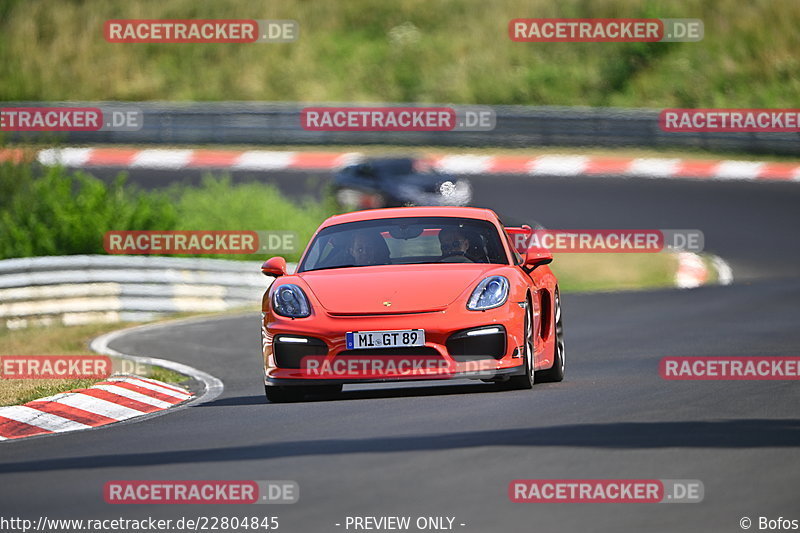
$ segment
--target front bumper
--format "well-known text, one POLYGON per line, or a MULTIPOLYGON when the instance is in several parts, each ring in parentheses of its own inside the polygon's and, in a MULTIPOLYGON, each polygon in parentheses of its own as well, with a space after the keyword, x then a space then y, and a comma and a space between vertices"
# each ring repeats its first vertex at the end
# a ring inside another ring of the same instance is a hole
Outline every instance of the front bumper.
POLYGON ((449 374, 445 376, 417 377, 391 377, 363 379, 311 378, 279 378, 269 376, 265 378, 265 384, 269 386, 313 386, 347 384, 358 384, 421 381, 456 379, 491 380, 497 379, 501 380, 507 377, 524 374, 524 363, 520 359, 516 366, 502 368, 489 371, 478 372, 472 371, 460 373, 449 374))
POLYGON ((262 331, 265 383, 269 385, 360 383, 466 378, 477 379, 491 379, 524 372, 524 362, 522 357, 524 309, 514 301, 499 308, 480 312, 447 310, 439 312, 389 315, 336 316, 325 314, 295 320, 264 314, 262 331), (347 350, 344 333, 353 331, 425 329, 425 343, 424 347, 375 350, 347 350), (386 370, 355 372, 335 370, 345 367, 344 361, 360 360, 365 358, 381 362, 387 361, 386 370), (420 359, 436 363, 415 367, 413 371, 394 363, 420 359), (500 334, 467 335, 468 331, 499 330, 500 334), (307 338, 308 342, 296 342, 300 338, 307 338), (309 358, 314 359, 314 365, 308 365, 309 358), (295 342, 283 342, 287 337, 295 342))

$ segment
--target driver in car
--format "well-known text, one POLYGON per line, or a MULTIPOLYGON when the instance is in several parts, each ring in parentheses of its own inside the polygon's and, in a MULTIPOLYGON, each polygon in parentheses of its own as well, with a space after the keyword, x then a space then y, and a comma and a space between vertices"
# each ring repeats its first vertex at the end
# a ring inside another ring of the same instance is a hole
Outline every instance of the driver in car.
POLYGON ((348 251, 353 259, 354 265, 358 266, 383 265, 388 263, 389 255, 389 251, 384 239, 378 235, 362 232, 356 233, 348 249, 348 251))
POLYGON ((439 232, 438 236, 442 252, 442 257, 441 262, 473 262, 466 255, 470 246, 470 242, 466 234, 462 229, 454 227, 445 227, 439 232))

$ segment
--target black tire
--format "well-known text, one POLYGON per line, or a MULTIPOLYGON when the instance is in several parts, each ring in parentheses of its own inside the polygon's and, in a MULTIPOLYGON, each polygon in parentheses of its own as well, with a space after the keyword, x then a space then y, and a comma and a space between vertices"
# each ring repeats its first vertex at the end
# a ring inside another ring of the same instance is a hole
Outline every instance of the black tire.
POLYGON ((524 325, 525 336, 524 349, 524 374, 520 375, 512 376, 506 381, 500 384, 505 388, 511 390, 527 390, 533 388, 534 380, 533 364, 532 360, 534 355, 534 337, 532 315, 532 303, 529 296, 527 301, 524 325))
POLYGON ((560 300, 560 296, 558 288, 555 289, 555 302, 553 308, 553 316, 555 327, 555 337, 553 362, 553 366, 549 369, 536 372, 536 382, 560 382, 564 379, 565 373, 565 349, 563 323, 560 300))
POLYGON ((265 395, 267 400, 271 403, 287 403, 301 401, 305 392, 303 388, 299 387, 291 387, 269 386, 265 385, 265 395))

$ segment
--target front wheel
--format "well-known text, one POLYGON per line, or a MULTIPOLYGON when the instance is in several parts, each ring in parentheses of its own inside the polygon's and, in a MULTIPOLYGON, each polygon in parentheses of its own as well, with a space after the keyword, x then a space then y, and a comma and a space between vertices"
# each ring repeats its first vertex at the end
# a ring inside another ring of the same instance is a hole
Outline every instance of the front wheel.
POLYGON ((524 324, 524 352, 523 356, 524 360, 524 374, 510 377, 506 382, 501 382, 505 389, 520 390, 532 389, 534 382, 534 364, 533 360, 534 354, 534 338, 532 314, 532 303, 529 297, 526 302, 526 308, 524 324))
POLYGON ((536 372, 536 380, 539 382, 560 382, 564 379, 565 373, 565 351, 564 334, 559 290, 556 288, 555 293, 554 316, 555 332, 553 362, 552 368, 536 372))

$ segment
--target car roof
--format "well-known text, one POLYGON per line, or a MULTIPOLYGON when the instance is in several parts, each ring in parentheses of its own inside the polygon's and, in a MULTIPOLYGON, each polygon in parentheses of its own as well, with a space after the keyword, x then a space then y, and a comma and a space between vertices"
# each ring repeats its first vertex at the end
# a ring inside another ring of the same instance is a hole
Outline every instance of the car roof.
POLYGON ((431 206, 429 207, 403 207, 363 210, 332 216, 323 222, 320 228, 351 222, 406 217, 454 217, 493 221, 499 221, 495 212, 489 209, 470 207, 440 206, 431 206))

